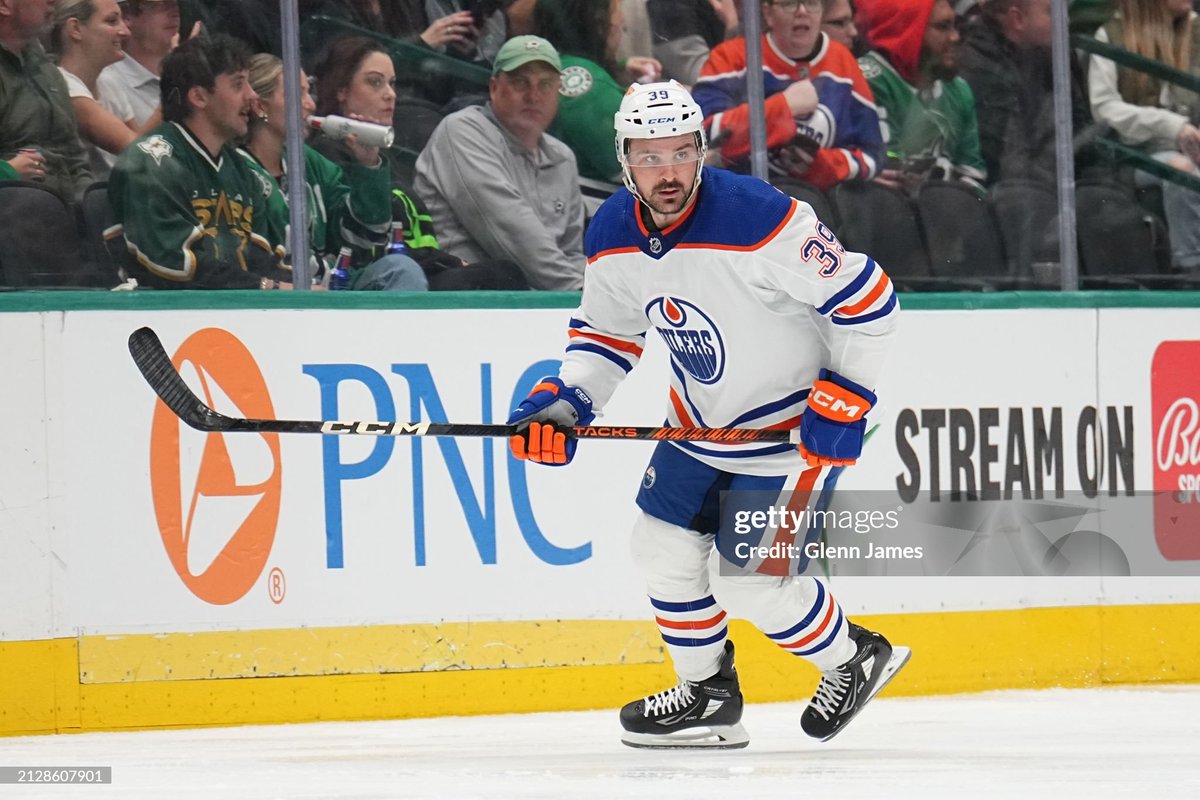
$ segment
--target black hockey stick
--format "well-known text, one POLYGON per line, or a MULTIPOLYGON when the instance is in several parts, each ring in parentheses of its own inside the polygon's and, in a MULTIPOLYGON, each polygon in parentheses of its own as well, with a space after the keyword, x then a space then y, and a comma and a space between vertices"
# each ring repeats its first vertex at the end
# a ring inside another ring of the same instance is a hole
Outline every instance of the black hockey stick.
MULTIPOLYGON (((133 332, 129 338, 129 350, 135 363, 150 386, 168 407, 184 422, 195 429, 208 432, 309 433, 344 435, 486 437, 509 437, 519 432, 515 425, 368 421, 300 421, 233 418, 216 412, 195 395, 179 374, 155 332, 146 326, 133 332)), ((789 442, 796 430, 601 426, 576 426, 573 431, 577 438, 731 442, 789 442)))

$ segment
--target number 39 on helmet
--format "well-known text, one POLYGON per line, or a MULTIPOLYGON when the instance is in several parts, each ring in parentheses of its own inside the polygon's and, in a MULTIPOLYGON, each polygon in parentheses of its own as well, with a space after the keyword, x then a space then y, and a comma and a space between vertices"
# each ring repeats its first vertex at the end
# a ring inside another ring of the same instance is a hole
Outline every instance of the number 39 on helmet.
MULTIPOLYGON (((700 155, 699 165, 703 165, 706 154, 707 144, 703 124, 703 113, 688 91, 674 79, 670 81, 645 84, 633 84, 625 94, 614 120, 616 154, 621 165, 625 184, 634 194, 638 194, 627 164, 628 145, 629 139, 653 139, 668 138, 690 133, 695 136, 697 149, 700 155)), ((699 186, 700 174, 698 165, 694 190, 699 186)))

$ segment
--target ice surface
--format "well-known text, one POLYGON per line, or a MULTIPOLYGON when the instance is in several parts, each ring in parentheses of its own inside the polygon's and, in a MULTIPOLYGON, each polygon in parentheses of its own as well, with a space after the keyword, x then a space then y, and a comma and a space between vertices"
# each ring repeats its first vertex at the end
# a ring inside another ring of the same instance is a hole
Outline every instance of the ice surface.
POLYGON ((938 798, 1200 798, 1200 686, 1161 687, 1007 692, 927 698, 877 699, 849 729, 827 744, 808 741, 798 728, 802 704, 751 704, 743 719, 752 741, 745 750, 694 753, 634 750, 619 744, 616 711, 67 735, 0 739, 0 766, 113 766, 113 786, 0 786, 1 798, 288 798, 689 798, 810 798, 814 800, 938 798))

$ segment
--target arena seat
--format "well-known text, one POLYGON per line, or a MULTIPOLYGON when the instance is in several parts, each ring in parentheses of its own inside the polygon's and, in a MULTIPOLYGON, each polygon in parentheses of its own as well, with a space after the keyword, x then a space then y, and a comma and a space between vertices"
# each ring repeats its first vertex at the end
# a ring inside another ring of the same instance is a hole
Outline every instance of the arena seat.
POLYGON ((34 288, 61 288, 79 285, 85 272, 75 218, 66 204, 56 193, 37 183, 22 181, 0 181, 0 284, 13 287, 34 288))
POLYGON ((1004 282, 1011 273, 1006 262, 1000 233, 987 200, 971 187, 960 182, 946 181, 928 181, 920 187, 916 202, 920 222, 929 251, 932 272, 937 276, 953 278, 973 278, 1004 282))
POLYGON ((832 206, 824 193, 816 187, 806 182, 789 179, 778 179, 771 182, 777 189, 794 198, 810 205, 817 217, 836 233, 838 232, 837 218, 832 206))

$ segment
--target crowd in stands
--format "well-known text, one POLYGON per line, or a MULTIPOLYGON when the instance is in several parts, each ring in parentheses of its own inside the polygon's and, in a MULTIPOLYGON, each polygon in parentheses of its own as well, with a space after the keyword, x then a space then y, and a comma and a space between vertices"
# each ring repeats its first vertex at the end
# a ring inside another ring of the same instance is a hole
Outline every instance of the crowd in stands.
MULTIPOLYGON (((690 87, 705 114, 710 166, 749 172, 748 59, 738 0, 299 0, 306 72, 300 76, 304 117, 338 115, 397 128, 392 147, 313 130, 304 149, 311 274, 326 283, 336 267, 349 267, 351 289, 401 291, 468 289, 579 290, 586 270, 582 244, 590 205, 617 188, 621 172, 613 142, 613 115, 630 83, 674 79, 690 87)), ((85 197, 103 188, 104 241, 89 285, 108 286, 130 278, 150 288, 278 288, 292 285, 281 20, 277 0, 0 0, 0 204, 22 202, 12 189, 53 193, 66 208, 80 208, 84 239, 97 227, 85 197)), ((910 214, 919 258, 897 269, 901 287, 980 288, 966 277, 992 277, 990 287, 1035 285, 1032 263, 1057 261, 1054 211, 1005 227, 1007 210, 1053 194, 1056 186, 1056 132, 1051 53, 1051 0, 763 0, 761 50, 770 181, 816 208, 852 248, 888 239, 877 230, 857 234, 853 208, 877 210, 877 228, 910 214), (995 238, 998 268, 970 268, 972 243, 995 238)), ((1200 95, 1160 71, 1138 68, 1137 58, 1200 77, 1200 26, 1190 0, 1091 0, 1072 6, 1073 22, 1098 41, 1133 53, 1134 62, 1075 51, 1069 60, 1075 167, 1080 189, 1102 185, 1106 213, 1080 219, 1080 235, 1146 243, 1144 259, 1123 269, 1084 263, 1084 271, 1131 289, 1157 285, 1140 277, 1200 279, 1200 95)), ((4 246, 12 231, 0 236, 0 285, 26 285, 4 246)))

